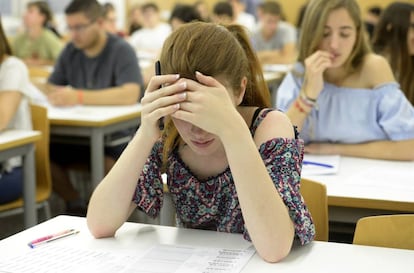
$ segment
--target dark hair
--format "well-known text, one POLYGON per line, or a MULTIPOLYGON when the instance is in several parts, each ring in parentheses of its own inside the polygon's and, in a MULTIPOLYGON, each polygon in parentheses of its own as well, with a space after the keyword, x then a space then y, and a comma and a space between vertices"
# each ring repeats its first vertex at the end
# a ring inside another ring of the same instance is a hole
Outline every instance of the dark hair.
POLYGON ((377 16, 380 16, 382 12, 382 8, 378 6, 372 6, 374 7, 370 7, 368 10, 368 12, 373 14, 377 16))
POLYGON ((306 12, 307 4, 305 4, 301 6, 299 11, 296 23, 296 27, 299 29, 300 29, 302 24, 305 13, 306 12))
POLYGON ((280 5, 278 2, 274 1, 267 1, 269 2, 264 2, 261 6, 263 15, 264 14, 269 14, 277 16, 279 16, 282 14, 282 10, 280 5))
POLYGON ((202 19, 200 15, 196 9, 192 5, 180 4, 176 4, 170 16, 170 23, 173 18, 176 18, 180 20, 185 23, 188 23, 194 21, 202 21, 202 19))
POLYGON ((374 32, 372 43, 374 51, 385 56, 386 56, 397 79, 401 86, 401 88, 410 102, 414 105, 414 83, 413 79, 414 71, 414 56, 410 56, 407 44, 407 36, 410 26, 410 17, 413 12, 414 14, 414 5, 412 4, 401 2, 394 2, 387 7, 383 12, 374 32))
POLYGON ((108 2, 108 3, 103 4, 102 7, 102 12, 104 17, 106 17, 109 12, 111 11, 115 11, 115 8, 113 4, 108 2))
POLYGON ((227 2, 221 1, 223 2, 218 2, 214 5, 213 9, 213 13, 218 16, 222 16, 223 15, 228 16, 231 18, 235 17, 234 16, 233 8, 231 4, 228 2, 227 2))
POLYGON ((37 7, 40 13, 45 16, 45 21, 43 22, 43 26, 47 26, 53 19, 53 15, 47 2, 43 1, 32 1, 34 2, 30 2, 27 4, 27 8, 36 7, 37 7))
POLYGON ((44 23, 43 21, 43 26, 53 32, 58 38, 62 37, 53 24, 53 14, 47 2, 45 1, 32 1, 27 4, 27 8, 36 7, 39 11, 39 13, 43 15, 45 18, 44 23))
POLYGON ((65 12, 65 14, 68 15, 77 13, 81 12, 85 14, 86 17, 92 21, 96 20, 101 17, 103 16, 103 10, 101 5, 95 0, 74 0, 66 7, 65 12))
POLYGON ((6 35, 3 28, 2 23, 1 16, 0 19, 0 58, 2 58, 6 55, 12 55, 12 51, 10 46, 6 35))
MULTIPOLYGON (((248 106, 271 107, 270 94, 263 76, 262 68, 252 47, 248 36, 242 26, 236 25, 223 26, 211 23, 199 22, 192 22, 184 25, 177 29, 165 40, 160 57, 161 68, 164 74, 173 74, 178 73, 181 77, 195 80, 195 71, 199 71, 204 74, 215 77, 220 76, 224 78, 225 85, 232 89, 235 95, 239 95, 242 92, 240 84, 245 76, 247 79, 247 84, 241 105, 248 106)), ((166 118, 163 134, 165 141, 163 150, 164 156, 163 155, 164 167, 169 155, 179 142, 180 138, 171 118, 166 118)))

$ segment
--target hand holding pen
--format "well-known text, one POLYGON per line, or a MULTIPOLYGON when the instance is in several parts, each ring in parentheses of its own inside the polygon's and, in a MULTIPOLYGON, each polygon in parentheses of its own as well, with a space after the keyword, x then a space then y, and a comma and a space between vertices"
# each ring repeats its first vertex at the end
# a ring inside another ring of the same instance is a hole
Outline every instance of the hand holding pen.
MULTIPOLYGON (((145 134, 147 139, 152 139, 154 142, 158 140, 160 136, 160 120, 164 117, 171 115, 179 109, 180 103, 186 100, 186 82, 181 80, 178 74, 169 74, 165 75, 157 75, 151 78, 151 79, 147 86, 144 96, 141 101, 142 108, 141 111, 141 120, 140 131, 145 134)), ((157 62, 156 66, 157 74, 160 73, 161 66, 157 62)))
POLYGON ((73 229, 68 229, 70 230, 65 230, 61 232, 54 234, 45 236, 34 240, 28 243, 29 247, 34 248, 38 246, 39 245, 51 242, 56 240, 62 238, 79 233, 80 232, 73 229))

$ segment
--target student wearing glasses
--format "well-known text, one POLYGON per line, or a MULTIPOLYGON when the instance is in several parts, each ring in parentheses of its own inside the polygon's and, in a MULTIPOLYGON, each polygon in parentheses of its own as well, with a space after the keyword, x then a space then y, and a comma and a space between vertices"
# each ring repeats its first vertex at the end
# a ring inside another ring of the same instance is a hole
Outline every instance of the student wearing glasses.
MULTIPOLYGON (((71 40, 62 52, 47 83, 46 90, 50 103, 56 106, 70 106, 78 104, 93 105, 128 105, 138 103, 141 93, 142 79, 136 54, 129 44, 121 38, 108 33, 104 30, 104 20, 101 5, 95 0, 73 0, 65 9, 67 25, 71 40)), ((54 190, 66 201, 69 213, 79 211, 82 216, 86 211, 85 202, 79 199, 79 193, 75 190, 70 182, 66 167, 72 163, 81 161, 89 156, 89 147, 71 145, 51 144, 52 175, 54 190)), ((107 148, 105 152, 105 159, 106 171, 111 167, 124 148, 125 143, 118 146, 107 148)), ((125 131, 117 134, 130 134, 125 131)))
POLYGON ((414 160, 414 109, 401 90, 386 59, 371 52, 358 5, 355 0, 312 0, 307 7, 302 27, 298 61, 293 72, 289 73, 282 82, 277 93, 277 107, 285 111, 292 121, 300 130, 300 135, 306 141, 305 151, 318 154, 338 154, 348 156, 395 160, 414 160))

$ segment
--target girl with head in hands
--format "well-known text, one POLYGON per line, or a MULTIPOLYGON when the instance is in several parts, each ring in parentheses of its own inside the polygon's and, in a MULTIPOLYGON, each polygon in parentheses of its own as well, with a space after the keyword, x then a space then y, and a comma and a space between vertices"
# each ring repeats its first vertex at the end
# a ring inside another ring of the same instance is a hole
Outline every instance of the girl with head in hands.
POLYGON ((175 208, 179 226, 243 234, 244 238, 252 241, 258 252, 266 261, 277 262, 288 254, 295 239, 304 245, 312 240, 315 232, 311 217, 300 193, 300 175, 303 152, 303 142, 296 138, 294 127, 284 114, 269 108, 270 103, 269 92, 264 81, 260 65, 252 49, 247 35, 241 27, 235 25, 226 27, 210 23, 195 22, 183 25, 170 35, 164 44, 160 59, 162 74, 151 79, 142 101, 141 124, 135 136, 111 171, 98 186, 92 196, 87 216, 89 229, 95 237, 113 236, 116 231, 128 218, 131 212, 137 208, 156 218, 162 205, 163 187, 161 174, 166 172, 168 186, 175 208), (164 117, 164 130, 159 130, 159 119, 164 117))

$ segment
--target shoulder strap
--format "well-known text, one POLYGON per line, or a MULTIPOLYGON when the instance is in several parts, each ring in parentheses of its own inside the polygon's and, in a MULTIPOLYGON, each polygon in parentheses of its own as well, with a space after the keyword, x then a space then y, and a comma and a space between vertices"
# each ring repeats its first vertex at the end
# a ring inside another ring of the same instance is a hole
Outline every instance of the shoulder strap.
POLYGON ((249 128, 250 128, 251 131, 253 127, 256 119, 260 113, 264 108, 260 107, 258 107, 255 111, 253 115, 251 123, 249 128))

